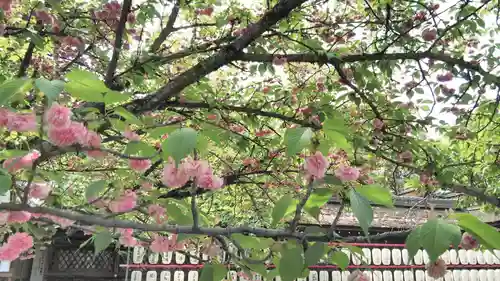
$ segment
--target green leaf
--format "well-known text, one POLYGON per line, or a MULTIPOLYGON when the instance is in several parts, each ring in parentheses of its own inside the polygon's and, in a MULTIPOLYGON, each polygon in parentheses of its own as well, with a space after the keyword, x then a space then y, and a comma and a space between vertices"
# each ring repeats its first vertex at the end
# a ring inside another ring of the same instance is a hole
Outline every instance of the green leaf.
POLYGON ((310 144, 312 136, 312 131, 310 128, 299 127, 295 128, 290 128, 286 130, 284 138, 284 143, 286 147, 288 157, 289 156, 293 156, 297 153, 301 151, 302 149, 310 144))
POLYGON ((35 85, 47 98, 49 102, 49 105, 52 101, 56 100, 60 93, 64 90, 65 82, 60 80, 54 80, 50 81, 44 78, 39 78, 35 80, 35 85))
POLYGON ((251 249, 266 249, 275 242, 271 239, 260 238, 237 233, 230 236, 244 248, 251 249))
POLYGON ((112 242, 113 240, 112 234, 109 231, 105 230, 103 231, 98 233, 94 235, 94 243, 95 255, 96 255, 107 248, 112 242))
POLYGON ((175 224, 182 225, 188 225, 192 224, 193 220, 191 214, 188 215, 186 210, 180 207, 180 206, 181 205, 174 201, 170 201, 166 203, 165 207, 169 220, 172 220, 175 224))
POLYGON ((87 71, 79 70, 74 70, 66 75, 66 78, 70 80, 69 82, 65 84, 65 90, 73 96, 82 100, 92 102, 104 102, 104 94, 110 91, 100 79, 92 73, 87 71))
POLYGON ((11 158, 16 157, 23 156, 29 153, 29 151, 19 150, 4 150, 0 151, 0 160, 8 159, 11 158))
POLYGON ((122 107, 118 107, 114 109, 114 113, 122 117, 127 120, 127 121, 137 125, 142 125, 142 124, 141 120, 137 118, 134 114, 126 110, 126 109, 122 107))
POLYGON ((163 135, 168 134, 172 132, 178 128, 177 126, 166 126, 164 127, 160 127, 146 130, 148 134, 151 138, 161 138, 163 135))
POLYGON ((349 143, 344 135, 336 131, 332 131, 330 130, 325 132, 329 140, 331 140, 333 145, 337 148, 342 149, 348 151, 352 151, 352 147, 350 143, 349 143))
POLYGON ((342 251, 336 251, 332 253, 330 261, 334 264, 336 265, 343 270, 344 270, 348 267, 349 263, 349 258, 347 254, 342 251))
POLYGON ((227 275, 228 269, 221 264, 205 264, 202 269, 200 275, 199 281, 219 281, 224 279, 227 275))
POLYGON ((0 106, 2 105, 6 105, 13 96, 18 93, 24 90, 26 85, 31 82, 31 79, 18 78, 20 79, 16 79, 5 82, 4 83, 0 85, 0 106))
POLYGON ((125 155, 133 156, 146 157, 152 157, 156 155, 157 151, 150 145, 146 143, 139 141, 133 141, 128 143, 124 152, 125 155))
POLYGON ((421 226, 421 229, 419 234, 420 238, 420 242, 423 247, 427 252, 431 261, 438 260, 439 256, 449 249, 450 245, 459 246, 461 239, 461 233, 460 228, 456 225, 448 223, 442 219, 434 218, 429 220, 421 226))
POLYGON ((285 248, 281 251, 281 258, 279 264, 279 273, 283 281, 292 281, 301 276, 304 268, 304 261, 301 248, 297 247, 291 249, 285 248))
POLYGON ((357 188, 356 189, 357 192, 367 199, 376 204, 384 205, 385 206, 390 207, 394 207, 393 202, 392 195, 389 189, 383 187, 379 185, 364 185, 357 188))
POLYGON ((303 43, 309 47, 315 50, 321 50, 323 49, 322 44, 322 42, 316 39, 308 39, 303 41, 303 43))
POLYGON ((373 220, 373 211, 371 206, 367 199, 362 196, 353 189, 349 190, 349 196, 352 210, 365 234, 367 237, 369 234, 368 230, 373 220))
POLYGON ((272 212, 272 224, 273 226, 277 224, 286 214, 289 207, 294 201, 292 197, 289 195, 284 195, 281 199, 276 202, 272 212))
POLYGON ((304 206, 304 210, 308 213, 315 218, 317 218, 319 214, 320 210, 321 207, 328 202, 328 201, 332 196, 332 192, 330 189, 326 188, 318 188, 314 190, 304 206))
POLYGON ((323 180, 326 184, 331 185, 343 186, 343 185, 342 181, 335 176, 331 175, 326 175, 323 180))
POLYGON ((104 103, 108 105, 109 104, 117 103, 127 101, 130 97, 130 95, 125 94, 115 91, 108 91, 104 96, 104 103))
POLYGON ((307 267, 315 264, 320 261, 321 258, 325 255, 325 251, 328 249, 323 242, 317 242, 310 246, 309 246, 304 255, 305 257, 305 266, 307 267))
POLYGON ((177 164, 182 159, 192 153, 196 147, 197 143, 197 133, 194 129, 188 128, 180 128, 171 133, 167 139, 163 142, 162 147, 165 157, 172 156, 177 164))
POLYGON ((481 221, 476 217, 470 214, 454 214, 453 216, 457 218, 459 227, 466 228, 468 232, 476 237, 481 240, 483 240, 488 248, 493 249, 500 249, 500 232, 497 231, 497 229, 481 221))
POLYGON ((323 129, 326 131, 337 132, 344 135, 349 133, 349 131, 346 125, 342 116, 335 114, 326 119, 323 123, 323 129))
POLYGON ((0 195, 4 195, 10 190, 12 186, 12 182, 11 175, 4 169, 0 169, 0 195))
POLYGON ((213 264, 213 273, 214 281, 219 281, 223 279, 227 276, 228 268, 221 264, 213 264))
POLYGON ((91 200, 98 198, 100 192, 104 191, 107 185, 107 182, 104 180, 99 180, 92 183, 86 188, 85 192, 85 196, 88 201, 91 200))
POLYGON ((405 242, 409 257, 409 261, 411 261, 418 251, 422 246, 420 242, 420 236, 421 226, 418 226, 410 232, 410 233, 407 237, 405 242))

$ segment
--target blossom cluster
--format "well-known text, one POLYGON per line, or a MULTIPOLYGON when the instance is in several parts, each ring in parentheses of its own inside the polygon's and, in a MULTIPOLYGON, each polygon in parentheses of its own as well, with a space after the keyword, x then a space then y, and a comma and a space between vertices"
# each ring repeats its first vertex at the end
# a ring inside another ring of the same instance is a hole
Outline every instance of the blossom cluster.
MULTIPOLYGON (((321 152, 317 151, 316 153, 308 157, 306 157, 304 167, 306 174, 309 178, 318 179, 324 178, 327 171, 330 165, 329 161, 321 152)), ((345 165, 341 164, 335 171, 335 176, 342 181, 356 181, 360 176, 360 171, 358 168, 345 165)))
POLYGON ((195 160, 187 156, 178 166, 171 158, 165 166, 162 173, 162 182, 169 187, 180 187, 185 185, 190 179, 194 179, 196 184, 198 187, 212 190, 221 188, 223 184, 223 180, 221 177, 214 175, 212 168, 211 168, 206 160, 195 160))
POLYGON ((8 237, 6 244, 5 242, 0 248, 0 260, 5 261, 12 261, 17 259, 24 253, 29 251, 33 247, 34 243, 33 238, 30 234, 23 232, 18 232, 8 237))

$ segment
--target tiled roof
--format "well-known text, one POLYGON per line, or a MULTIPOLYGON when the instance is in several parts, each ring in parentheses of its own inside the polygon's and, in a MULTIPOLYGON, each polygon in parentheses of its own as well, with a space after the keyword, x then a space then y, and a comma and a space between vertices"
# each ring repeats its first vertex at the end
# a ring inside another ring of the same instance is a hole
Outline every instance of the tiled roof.
MULTIPOLYGON (((387 207, 373 206, 374 216, 372 227, 391 228, 400 229, 411 228, 418 224, 424 223, 430 216, 431 210, 419 208, 415 205, 413 208, 403 207, 388 208, 387 207)), ((321 210, 319 218, 319 225, 331 225, 339 209, 340 205, 336 204, 326 204, 321 210)), ((344 209, 337 225, 342 226, 359 226, 358 222, 353 213, 348 209, 344 209)), ((484 213, 479 211, 468 211, 485 222, 492 222, 500 220, 500 217, 493 214, 484 213)), ((451 212, 451 209, 433 209, 433 214, 437 216, 444 216, 451 212)), ((305 218, 300 222, 306 224, 318 224, 318 221, 311 218, 305 218)), ((456 210, 454 212, 462 212, 456 210)))

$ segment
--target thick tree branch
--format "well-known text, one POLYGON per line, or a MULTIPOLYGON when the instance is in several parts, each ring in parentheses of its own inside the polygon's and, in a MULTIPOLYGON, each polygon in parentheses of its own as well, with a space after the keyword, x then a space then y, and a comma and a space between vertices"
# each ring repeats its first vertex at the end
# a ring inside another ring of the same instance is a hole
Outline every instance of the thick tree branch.
MULTIPOLYGON (((43 207, 32 207, 28 205, 8 203, 0 203, 0 210, 15 211, 26 211, 39 214, 48 214, 72 220, 83 225, 89 225, 106 227, 111 228, 130 228, 141 231, 156 232, 162 232, 205 235, 214 237, 217 236, 229 236, 236 233, 245 234, 245 235, 252 234, 258 237, 272 238, 276 239, 283 238, 302 240, 327 242, 332 241, 327 235, 321 235, 302 233, 291 233, 287 230, 283 229, 272 229, 258 228, 246 226, 229 227, 223 228, 216 227, 212 228, 206 227, 200 227, 195 229, 191 226, 184 226, 164 224, 147 224, 130 221, 103 218, 101 216, 76 213, 58 209, 43 207)), ((410 232, 408 231, 399 231, 370 236, 359 236, 346 238, 343 242, 350 242, 379 241, 396 237, 404 237, 410 232)))
POLYGON ((307 0, 281 0, 273 9, 267 12, 257 23, 249 25, 246 33, 239 37, 226 47, 214 55, 202 61, 193 67, 173 79, 155 93, 142 99, 138 99, 124 106, 126 109, 136 114, 157 109, 163 102, 180 93, 183 89, 199 80, 201 78, 225 65, 230 62, 245 48, 252 42, 280 20, 288 15, 291 11, 305 2, 307 0))
POLYGON ((406 60, 412 60, 431 59, 444 62, 449 64, 456 65, 463 68, 475 71, 487 77, 494 78, 493 80, 497 85, 500 84, 500 78, 483 69, 480 65, 471 63, 459 58, 454 58, 445 54, 426 51, 427 52, 403 53, 383 53, 361 54, 334 56, 329 56, 325 54, 304 53, 283 55, 277 54, 258 54, 242 53, 237 56, 236 60, 255 62, 271 62, 275 56, 278 56, 286 58, 288 62, 301 62, 325 64, 337 64, 359 62, 375 61, 406 60))

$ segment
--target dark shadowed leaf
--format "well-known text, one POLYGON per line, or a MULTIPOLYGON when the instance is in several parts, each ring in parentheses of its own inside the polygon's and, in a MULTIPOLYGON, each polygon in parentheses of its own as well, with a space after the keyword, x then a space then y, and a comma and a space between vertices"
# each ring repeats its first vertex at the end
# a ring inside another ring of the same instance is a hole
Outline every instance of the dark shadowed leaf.
POLYGON ((435 261, 442 254, 449 249, 450 245, 458 245, 461 240, 461 233, 460 228, 456 225, 447 222, 442 219, 434 218, 429 220, 424 224, 421 227, 419 234, 420 238, 420 242, 422 246, 427 252, 431 261, 435 261))
POLYGON ((320 242, 317 242, 310 246, 309 246, 304 255, 305 259, 305 266, 307 267, 311 265, 313 265, 320 261, 321 258, 326 254, 326 250, 328 249, 324 243, 320 242))
POLYGON ((349 258, 347 254, 342 251, 337 251, 333 252, 330 259, 331 263, 332 263, 336 265, 343 270, 345 270, 349 264, 349 258))
POLYGON ((293 248, 284 248, 281 252, 281 258, 279 264, 279 273, 283 281, 292 281, 301 276, 304 269, 304 260, 301 248, 297 247, 293 248))
POLYGON ((95 254, 97 254, 104 250, 112 243, 113 239, 112 235, 109 231, 105 230, 102 231, 94 235, 94 244, 95 254))

